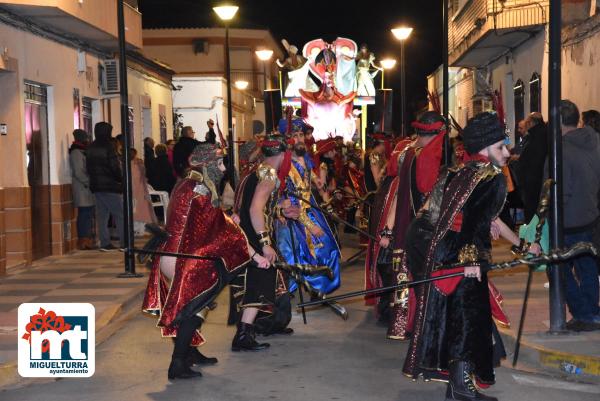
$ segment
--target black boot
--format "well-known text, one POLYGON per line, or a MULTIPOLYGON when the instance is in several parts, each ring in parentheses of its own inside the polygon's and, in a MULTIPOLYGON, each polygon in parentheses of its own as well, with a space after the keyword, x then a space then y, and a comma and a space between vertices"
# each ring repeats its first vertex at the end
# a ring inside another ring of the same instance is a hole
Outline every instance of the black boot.
POLYGON ((201 377, 202 373, 198 371, 195 371, 190 368, 186 359, 177 358, 173 358, 169 367, 168 374, 168 380, 181 379, 185 379, 197 377, 201 377))
POLYGON ((213 365, 218 363, 218 359, 215 357, 208 357, 202 354, 196 347, 190 346, 187 359, 189 366, 209 365, 213 365))
POLYGON ((257 351, 265 349, 271 346, 267 343, 258 343, 256 340, 254 325, 240 322, 236 333, 232 342, 232 351, 257 351))
POLYGON ((487 396, 477 390, 472 378, 469 364, 464 361, 455 361, 450 364, 449 381, 446 393, 446 401, 498 401, 498 398, 487 396))
POLYGON ((169 380, 178 379, 185 379, 203 376, 200 372, 190 369, 188 362, 188 357, 190 349, 190 345, 194 332, 202 323, 202 319, 196 316, 184 320, 179 324, 177 336, 175 340, 174 349, 170 366, 169 365, 168 376, 169 380))
MULTIPOLYGON (((390 322, 392 310, 390 305, 392 300, 392 292, 388 292, 379 294, 379 301, 377 307, 378 319, 377 324, 381 326, 387 327, 390 322)), ((381 278, 382 282, 382 286, 387 287, 395 284, 394 279, 393 265, 390 263, 378 263, 376 267, 381 278)))

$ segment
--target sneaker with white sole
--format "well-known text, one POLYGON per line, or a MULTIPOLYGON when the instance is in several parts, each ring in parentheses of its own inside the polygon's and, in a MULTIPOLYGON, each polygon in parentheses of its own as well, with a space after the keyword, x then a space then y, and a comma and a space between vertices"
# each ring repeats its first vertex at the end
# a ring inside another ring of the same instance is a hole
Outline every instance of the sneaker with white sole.
POLYGON ((98 249, 103 252, 115 251, 119 249, 120 248, 115 247, 112 243, 110 243, 102 246, 98 249))

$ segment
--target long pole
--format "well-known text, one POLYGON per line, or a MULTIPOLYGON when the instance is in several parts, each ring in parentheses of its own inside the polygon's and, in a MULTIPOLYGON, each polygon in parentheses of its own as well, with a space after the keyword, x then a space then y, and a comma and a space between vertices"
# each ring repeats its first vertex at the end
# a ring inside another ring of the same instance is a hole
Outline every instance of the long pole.
POLYGON ((230 60, 229 37, 229 22, 225 22, 225 54, 226 70, 227 92, 227 103, 228 125, 228 162, 227 169, 230 183, 234 191, 236 186, 235 179, 235 158, 234 151, 235 147, 233 133, 232 97, 231 90, 231 73, 230 60))
POLYGON ((400 55, 401 73, 401 137, 405 138, 406 128, 406 123, 405 119, 406 113, 405 84, 405 69, 404 48, 404 44, 405 40, 402 40, 401 43, 400 55))
MULTIPOLYGON (((480 266, 486 272, 497 270, 503 270, 515 267, 520 265, 535 266, 542 264, 549 264, 567 260, 583 255, 591 255, 596 257, 599 255, 599 251, 592 243, 580 242, 565 250, 552 249, 548 253, 537 256, 522 257, 512 260, 487 265, 485 262, 482 264, 475 262, 475 264, 480 266)), ((464 276, 464 270, 459 270, 445 275, 433 276, 424 279, 404 282, 395 285, 351 292, 319 300, 298 304, 298 307, 304 307, 359 296, 386 292, 397 289, 409 287, 454 277, 464 276)), ((460 262, 447 265, 437 266, 440 272, 446 270, 459 268, 463 268, 473 263, 465 263, 460 262)))
MULTIPOLYGON (((290 242, 293 254, 294 264, 298 264, 297 251, 295 241, 294 233, 291 220, 287 220, 287 225, 290 235, 290 242)), ((302 288, 302 283, 297 282, 297 286, 300 303, 304 303, 302 288)), ((304 325, 308 324, 307 323, 306 312, 304 307, 302 307, 301 310, 304 325)))
POLYGON ((266 91, 268 89, 267 86, 266 69, 266 65, 267 61, 263 61, 263 91, 266 91))
MULTIPOLYGON (((550 176, 556 184, 551 189, 550 232, 551 248, 558 248, 563 246, 563 201, 562 158, 562 137, 560 117, 561 83, 561 0, 550 0, 549 46, 549 64, 548 68, 549 86, 549 105, 548 113, 549 117, 550 149, 550 176)), ((548 275, 550 286, 549 297, 550 333, 558 333, 564 330, 566 317, 563 288, 560 269, 558 264, 553 264, 548 269, 548 275)))
MULTIPOLYGON (((449 32, 448 17, 448 0, 443 0, 443 10, 442 14, 443 22, 443 39, 442 43, 443 63, 442 73, 443 89, 443 113, 446 123, 446 132, 449 133, 450 124, 449 123, 449 55, 448 36, 449 32)), ((451 159, 449 135, 445 135, 444 140, 444 165, 449 166, 451 159)))
POLYGON ((124 135, 123 158, 122 165, 124 182, 123 189, 123 222, 124 226, 122 232, 124 236, 125 249, 124 258, 125 271, 117 277, 127 278, 143 276, 135 273, 135 263, 133 249, 134 242, 133 225, 133 205, 131 168, 130 153, 131 141, 128 120, 128 100, 127 67, 123 0, 117 0, 118 22, 119 61, 120 89, 121 119, 121 131, 124 135))
POLYGON ((369 233, 350 223, 342 219, 334 213, 330 212, 326 210, 321 207, 314 204, 309 200, 303 198, 296 192, 286 191, 287 194, 294 197, 300 201, 305 203, 309 205, 313 208, 341 223, 348 227, 353 229, 359 233, 365 236, 373 241, 378 241, 378 239, 369 233))

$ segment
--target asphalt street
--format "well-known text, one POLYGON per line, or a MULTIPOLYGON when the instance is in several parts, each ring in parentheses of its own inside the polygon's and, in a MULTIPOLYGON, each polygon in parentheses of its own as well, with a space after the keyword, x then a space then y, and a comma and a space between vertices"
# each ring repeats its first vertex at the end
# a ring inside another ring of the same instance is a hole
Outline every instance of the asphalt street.
MULTIPOLYGON (((229 349, 235 328, 226 326, 227 299, 225 291, 218 300, 219 307, 210 314, 203 330, 208 341, 202 349, 203 354, 219 357, 218 365, 202 368, 203 378, 169 382, 166 375, 173 343, 168 339, 162 339, 153 319, 137 313, 121 324, 115 334, 97 348, 96 374, 90 379, 63 379, 55 381, 27 379, 15 387, 0 392, 1 401, 49 401, 71 399, 82 401, 127 400, 160 400, 245 401, 276 400, 303 401, 342 400, 346 401, 443 400, 445 384, 413 382, 402 375, 401 367, 408 344, 385 339, 385 329, 376 325, 372 312, 360 299, 344 303, 349 311, 349 319, 344 321, 327 308, 311 309, 308 314, 308 324, 303 326, 300 314, 294 313, 292 324, 296 334, 288 337, 270 337, 271 349, 265 352, 249 353, 232 353, 229 349)), ((592 384, 568 382, 540 374, 529 374, 501 367, 497 372, 498 382, 488 393, 504 401, 526 400, 530 401, 599 400, 600 387, 592 384)), ((359 265, 344 270, 344 291, 362 287, 363 271, 359 265)))

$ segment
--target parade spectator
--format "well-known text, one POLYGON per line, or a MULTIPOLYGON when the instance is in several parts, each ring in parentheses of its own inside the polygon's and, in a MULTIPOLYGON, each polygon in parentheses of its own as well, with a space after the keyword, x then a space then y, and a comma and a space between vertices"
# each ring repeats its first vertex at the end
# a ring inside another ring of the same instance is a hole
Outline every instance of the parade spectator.
MULTIPOLYGON (((600 215, 598 207, 598 195, 600 188, 600 136, 589 126, 577 128, 580 117, 578 107, 569 100, 562 100, 560 108, 563 143, 563 198, 565 246, 571 246, 581 241, 592 242, 593 233, 600 215)), ((599 286, 596 260, 590 256, 581 256, 569 262, 570 266, 564 270, 567 305, 573 318, 567 324, 567 328, 574 331, 586 331, 600 329, 599 286)))
POLYGON ((153 165, 156 158, 155 155, 155 143, 152 137, 148 137, 143 140, 144 148, 144 165, 148 179, 150 179, 150 175, 152 174, 153 165))
POLYGON ((177 141, 173 139, 171 139, 166 142, 167 150, 167 155, 169 162, 172 167, 173 176, 177 179, 177 175, 173 167, 174 166, 173 155, 174 148, 177 141))
POLYGON ((519 121, 517 125, 517 134, 515 137, 515 146, 511 149, 511 153, 516 155, 520 155, 524 147, 524 143, 526 139, 528 132, 528 123, 526 119, 522 119, 524 120, 519 121))
POLYGON ((149 180, 150 185, 157 191, 165 191, 170 194, 176 182, 171 163, 169 161, 167 151, 168 153, 167 145, 159 144, 155 148, 156 158, 152 170, 152 174, 149 180))
POLYGON ((194 139, 195 133, 191 126, 186 126, 182 128, 181 134, 182 136, 174 147, 173 152, 173 166, 176 173, 179 177, 182 177, 189 166, 188 158, 196 146, 200 142, 194 139))
POLYGON ((78 249, 83 250, 95 249, 93 230, 94 218, 94 196, 90 190, 90 180, 86 166, 86 150, 89 144, 88 134, 83 130, 77 129, 73 131, 74 141, 69 150, 69 161, 71 170, 72 184, 73 203, 77 210, 77 223, 78 249))
POLYGON ((207 122, 208 130, 205 134, 205 142, 208 143, 212 144, 216 144, 216 134, 214 130, 214 121, 210 118, 207 122))
POLYGON ((137 157, 137 150, 131 147, 130 151, 132 184, 133 206, 134 230, 136 235, 142 235, 145 231, 145 225, 149 223, 157 223, 157 219, 154 211, 148 189, 148 184, 145 171, 144 162, 137 157))
POLYGON ((544 121, 541 113, 533 113, 527 117, 526 124, 528 130, 523 143, 521 154, 514 170, 517 180, 516 180, 523 204, 525 222, 529 223, 536 212, 542 186, 544 173, 544 164, 547 156, 548 138, 548 132, 547 125, 544 121))
POLYGON ((385 154, 386 147, 385 146, 385 137, 381 134, 376 134, 372 136, 371 148, 365 155, 364 161, 365 177, 365 183, 367 191, 370 192, 376 191, 384 174, 384 167, 386 163, 385 154))
POLYGON ((108 251, 118 249, 111 244, 108 223, 111 214, 115 220, 120 241, 120 246, 124 248, 123 221, 122 172, 118 156, 112 141, 112 125, 105 122, 98 122, 94 129, 95 140, 88 148, 86 153, 87 159, 87 170, 90 180, 90 189, 95 198, 100 246, 100 251, 108 251))
POLYGON ((589 111, 584 111, 582 114, 582 121, 584 126, 588 126, 592 128, 598 133, 600 134, 600 113, 596 110, 587 110, 589 111))

